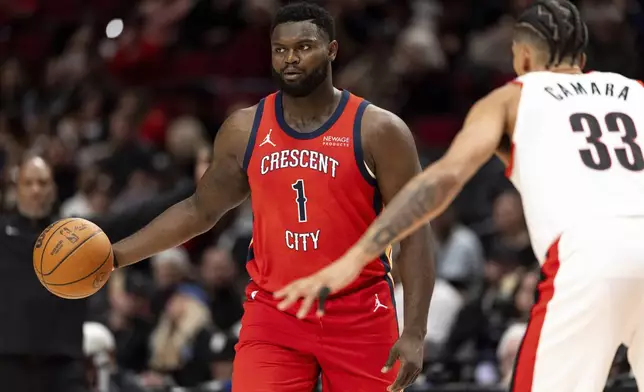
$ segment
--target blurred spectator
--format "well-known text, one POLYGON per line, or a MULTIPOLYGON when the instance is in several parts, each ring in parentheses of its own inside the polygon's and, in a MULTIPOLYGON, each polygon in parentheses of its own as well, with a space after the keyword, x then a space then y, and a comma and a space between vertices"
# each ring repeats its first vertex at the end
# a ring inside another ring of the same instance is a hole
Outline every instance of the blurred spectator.
MULTIPOLYGON (((2 107, 3 113, 9 118, 18 117, 16 118, 24 119, 26 101, 25 100, 28 92, 25 77, 18 59, 13 58, 4 62, 0 70, 0 107, 2 107)), ((15 138, 21 135, 14 135, 15 138)))
POLYGON ((163 290, 168 288, 172 288, 192 277, 192 266, 187 252, 181 247, 170 249, 155 255, 152 259, 153 274, 155 282, 157 288, 163 290))
POLYGON ((114 358, 116 353, 116 347, 113 336, 107 328, 100 323, 92 322, 85 322, 83 325, 83 351, 88 363, 87 376, 90 389, 97 392, 105 392, 109 391, 109 387, 111 375, 114 372, 115 364, 114 358))
POLYGON ((483 276, 483 251, 479 240, 473 231, 457 221, 455 209, 452 206, 431 222, 435 235, 437 276, 442 279, 459 288, 465 289, 469 287, 476 287, 480 282, 483 276))
POLYGON ((74 83, 78 82, 84 78, 88 70, 89 54, 90 48, 92 41, 92 29, 90 25, 85 25, 79 27, 69 39, 63 52, 58 58, 57 67, 61 77, 69 82, 74 83))
MULTIPOLYGON (((4 321, 0 326, 0 372, 7 388, 18 391, 33 387, 36 391, 46 387, 48 391, 64 390, 69 391, 84 390, 82 370, 82 324, 88 315, 87 300, 65 300, 54 296, 44 290, 34 277, 31 260, 33 243, 44 228, 58 219, 58 215, 53 210, 56 199, 56 188, 51 167, 40 157, 26 156, 15 174, 16 205, 14 210, 0 216, 0 225, 6 228, 1 232, 0 241, 5 251, 3 261, 0 265, 0 286, 5 292, 1 293, 5 301, 0 308, 0 315, 4 321), (29 318, 24 316, 24 309, 29 309, 32 313, 29 318), (33 377, 25 376, 29 372, 33 377)), ((92 218, 112 240, 121 238, 144 225, 163 209, 187 195, 193 189, 189 187, 163 197, 158 197, 145 208, 138 207, 121 215, 106 215, 92 218)))
POLYGON ((166 376, 170 377, 177 385, 188 386, 194 386, 222 376, 218 368, 222 365, 231 370, 232 359, 229 346, 228 355, 220 356, 221 352, 226 349, 226 340, 221 344, 213 340, 212 322, 208 306, 207 294, 196 285, 184 284, 179 287, 169 301, 151 337, 151 352, 150 363, 151 371, 142 375, 143 383, 148 386, 157 386, 164 385, 168 382, 166 376))
POLYGON ((105 158, 101 161, 101 167, 112 175, 114 182, 114 192, 121 192, 126 186, 131 173, 138 169, 153 171, 152 166, 152 153, 136 140, 134 131, 135 117, 118 112, 116 112, 110 117, 109 124, 110 139, 102 153, 105 158))
POLYGON ((167 301, 172 295, 179 284, 186 282, 194 277, 193 268, 188 253, 181 247, 169 249, 156 255, 151 259, 151 263, 156 292, 152 300, 152 313, 158 316, 166 306, 167 301))
POLYGON ((228 330, 240 320, 243 313, 242 301, 240 293, 236 290, 237 267, 231 257, 230 253, 214 247, 206 249, 202 257, 200 269, 200 276, 202 280, 202 284, 208 294, 209 304, 213 322, 218 328, 224 331, 228 330))
POLYGON ((537 272, 529 271, 522 276, 513 296, 514 320, 502 334, 498 345, 496 354, 499 365, 500 384, 502 388, 507 388, 510 383, 516 358, 524 335, 526 330, 531 309, 535 302, 535 295, 539 276, 537 272))
MULTIPOLYGON (((425 340, 428 345, 428 349, 425 355, 434 356, 441 351, 453 327, 457 316, 464 302, 462 294, 449 283, 442 279, 438 278, 435 283, 429 313, 427 327, 427 334, 425 340)), ((396 285, 394 291, 396 306, 397 317, 400 331, 404 326, 404 292, 401 284, 399 284, 399 276, 394 269, 394 276, 396 285)))
POLYGON ((83 326, 83 349, 87 362, 87 378, 89 387, 91 392, 145 392, 137 383, 135 378, 128 373, 120 372, 115 360, 116 348, 114 337, 111 333, 104 325, 94 322, 86 322, 83 326))
POLYGON ((641 72, 642 60, 636 48, 636 37, 633 30, 625 23, 626 11, 625 7, 618 2, 612 2, 592 0, 588 0, 582 3, 580 11, 588 26, 590 39, 587 53, 588 59, 587 68, 593 70, 609 69, 615 72, 620 73, 628 77, 637 77, 641 72))
POLYGON ((536 259, 533 252, 523 213, 520 195, 514 190, 503 191, 496 199, 493 208, 493 218, 497 233, 496 243, 499 247, 503 247, 516 253, 519 261, 524 267, 531 268, 536 264, 536 259))
POLYGON ((116 362, 121 369, 137 372, 144 371, 147 367, 147 360, 149 355, 148 346, 148 341, 154 325, 154 318, 150 308, 149 298, 154 288, 152 284, 143 276, 135 271, 128 271, 127 275, 120 273, 113 274, 107 287, 109 303, 107 313, 98 317, 109 329, 113 335, 116 343, 116 362))
POLYGON ((514 27, 514 23, 510 15, 499 19, 497 23, 481 33, 473 35, 470 45, 469 52, 469 58, 472 64, 477 66, 494 70, 504 74, 509 74, 513 72, 511 47, 514 27))
POLYGON ((110 209, 113 213, 118 213, 126 210, 132 206, 151 199, 159 190, 159 183, 156 178, 154 169, 150 168, 148 169, 133 169, 128 178, 125 186, 111 204, 110 209))
POLYGON ((516 358, 527 327, 527 323, 517 323, 511 325, 503 334, 497 350, 497 356, 499 364, 501 382, 500 383, 502 388, 508 388, 510 384, 516 358))
POLYGON ((211 158, 211 150, 210 146, 206 147, 205 146, 200 148, 196 153, 196 159, 194 175, 197 181, 201 178, 209 166, 211 158))
POLYGON ((77 181, 76 193, 71 197, 65 200, 61 206, 61 216, 65 217, 80 216, 88 216, 106 213, 109 206, 109 191, 111 184, 111 179, 104 174, 99 172, 96 167, 90 167, 81 172, 77 181))
POLYGON ((206 140, 206 133, 202 124, 195 118, 186 116, 175 119, 168 127, 166 139, 166 149, 178 162, 193 161, 201 146, 207 145, 206 140))
POLYGON ((516 315, 515 317, 516 321, 525 322, 529 320, 531 310, 535 302, 535 294, 537 291, 537 287, 539 280, 539 273, 536 271, 529 271, 522 276, 520 282, 517 286, 514 296, 514 307, 516 311, 516 315))
POLYGON ((519 278, 517 276, 517 263, 513 253, 498 249, 493 253, 491 258, 485 263, 483 288, 478 295, 468 300, 458 314, 452 330, 445 344, 443 352, 451 360, 461 361, 470 365, 481 365, 486 366, 495 361, 494 354, 500 338, 510 317, 514 313, 511 309, 514 291, 519 278))

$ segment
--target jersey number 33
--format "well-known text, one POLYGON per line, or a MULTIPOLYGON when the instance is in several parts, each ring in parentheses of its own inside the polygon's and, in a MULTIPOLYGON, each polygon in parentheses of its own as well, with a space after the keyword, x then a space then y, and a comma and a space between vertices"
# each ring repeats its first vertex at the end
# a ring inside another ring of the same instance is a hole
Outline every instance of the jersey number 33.
MULTIPOLYGON (((570 124, 574 132, 582 133, 587 135, 586 140, 589 145, 588 148, 580 149, 579 152, 582 162, 589 168, 602 171, 611 168, 613 162, 608 146, 601 141, 603 134, 602 124, 598 118, 593 115, 586 113, 576 113, 570 116, 570 124)), ((622 133, 621 137, 622 145, 614 148, 615 156, 619 164, 627 170, 638 172, 644 170, 644 156, 641 148, 636 141, 638 135, 633 119, 625 113, 613 112, 606 115, 603 121, 604 129, 609 132, 622 133)))

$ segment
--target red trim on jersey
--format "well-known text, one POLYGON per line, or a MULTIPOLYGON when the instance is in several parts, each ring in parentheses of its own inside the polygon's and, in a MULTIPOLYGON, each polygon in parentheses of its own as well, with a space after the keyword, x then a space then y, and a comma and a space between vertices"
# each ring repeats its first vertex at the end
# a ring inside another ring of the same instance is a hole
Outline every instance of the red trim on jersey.
POLYGON ((638 83, 644 87, 644 82, 640 80, 637 80, 638 83))
POLYGON ((512 174, 514 165, 514 156, 515 144, 511 143, 510 149, 509 160, 507 166, 505 170, 505 177, 510 178, 512 174))
POLYGON ((523 87, 523 83, 520 81, 515 79, 509 82, 509 83, 517 85, 521 87, 523 87))
POLYGON ((560 266, 559 255, 559 239, 557 239, 549 249, 546 260, 541 269, 542 279, 538 286, 538 300, 535 304, 532 309, 529 323, 518 354, 515 366, 512 384, 510 392, 528 392, 532 391, 535 363, 540 337, 547 311, 547 306, 552 299, 555 292, 554 281, 560 266))

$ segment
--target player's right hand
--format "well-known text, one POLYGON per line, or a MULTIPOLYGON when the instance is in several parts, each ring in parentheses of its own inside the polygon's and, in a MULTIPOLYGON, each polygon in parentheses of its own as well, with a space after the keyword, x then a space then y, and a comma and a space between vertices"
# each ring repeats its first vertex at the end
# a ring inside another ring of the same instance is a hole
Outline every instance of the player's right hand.
POLYGON ((362 265, 356 262, 356 259, 344 256, 316 273, 307 277, 295 281, 274 293, 274 298, 283 300, 278 305, 278 309, 283 311, 289 308, 301 298, 302 302, 296 316, 301 319, 306 317, 309 313, 315 301, 319 299, 320 293, 324 296, 321 300, 317 313, 320 318, 324 313, 323 302, 326 298, 326 295, 335 293, 352 283, 358 276, 362 269, 362 265))
POLYGON ((394 392, 402 392, 406 388, 412 385, 415 380, 422 370, 423 358, 424 338, 407 334, 403 331, 401 336, 392 348, 386 363, 382 369, 383 374, 389 372, 392 368, 398 359, 401 365, 395 380, 387 389, 387 391, 394 392))

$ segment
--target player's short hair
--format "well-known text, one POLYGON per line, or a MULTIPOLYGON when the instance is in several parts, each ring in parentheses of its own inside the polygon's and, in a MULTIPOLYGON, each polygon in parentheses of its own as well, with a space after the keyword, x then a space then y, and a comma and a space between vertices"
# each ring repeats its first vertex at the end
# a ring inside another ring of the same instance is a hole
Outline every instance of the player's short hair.
POLYGON ((296 2, 284 6, 279 9, 274 18, 271 27, 271 34, 276 26, 284 23, 293 22, 309 21, 317 26, 321 32, 324 32, 330 41, 335 40, 335 26, 334 19, 328 11, 320 6, 309 2, 296 2))
POLYGON ((532 3, 518 18, 515 30, 515 40, 527 40, 543 47, 549 55, 547 66, 558 65, 565 61, 570 61, 573 65, 580 59, 585 50, 588 43, 588 32, 586 24, 584 23, 576 6, 567 0, 537 0, 532 3))

